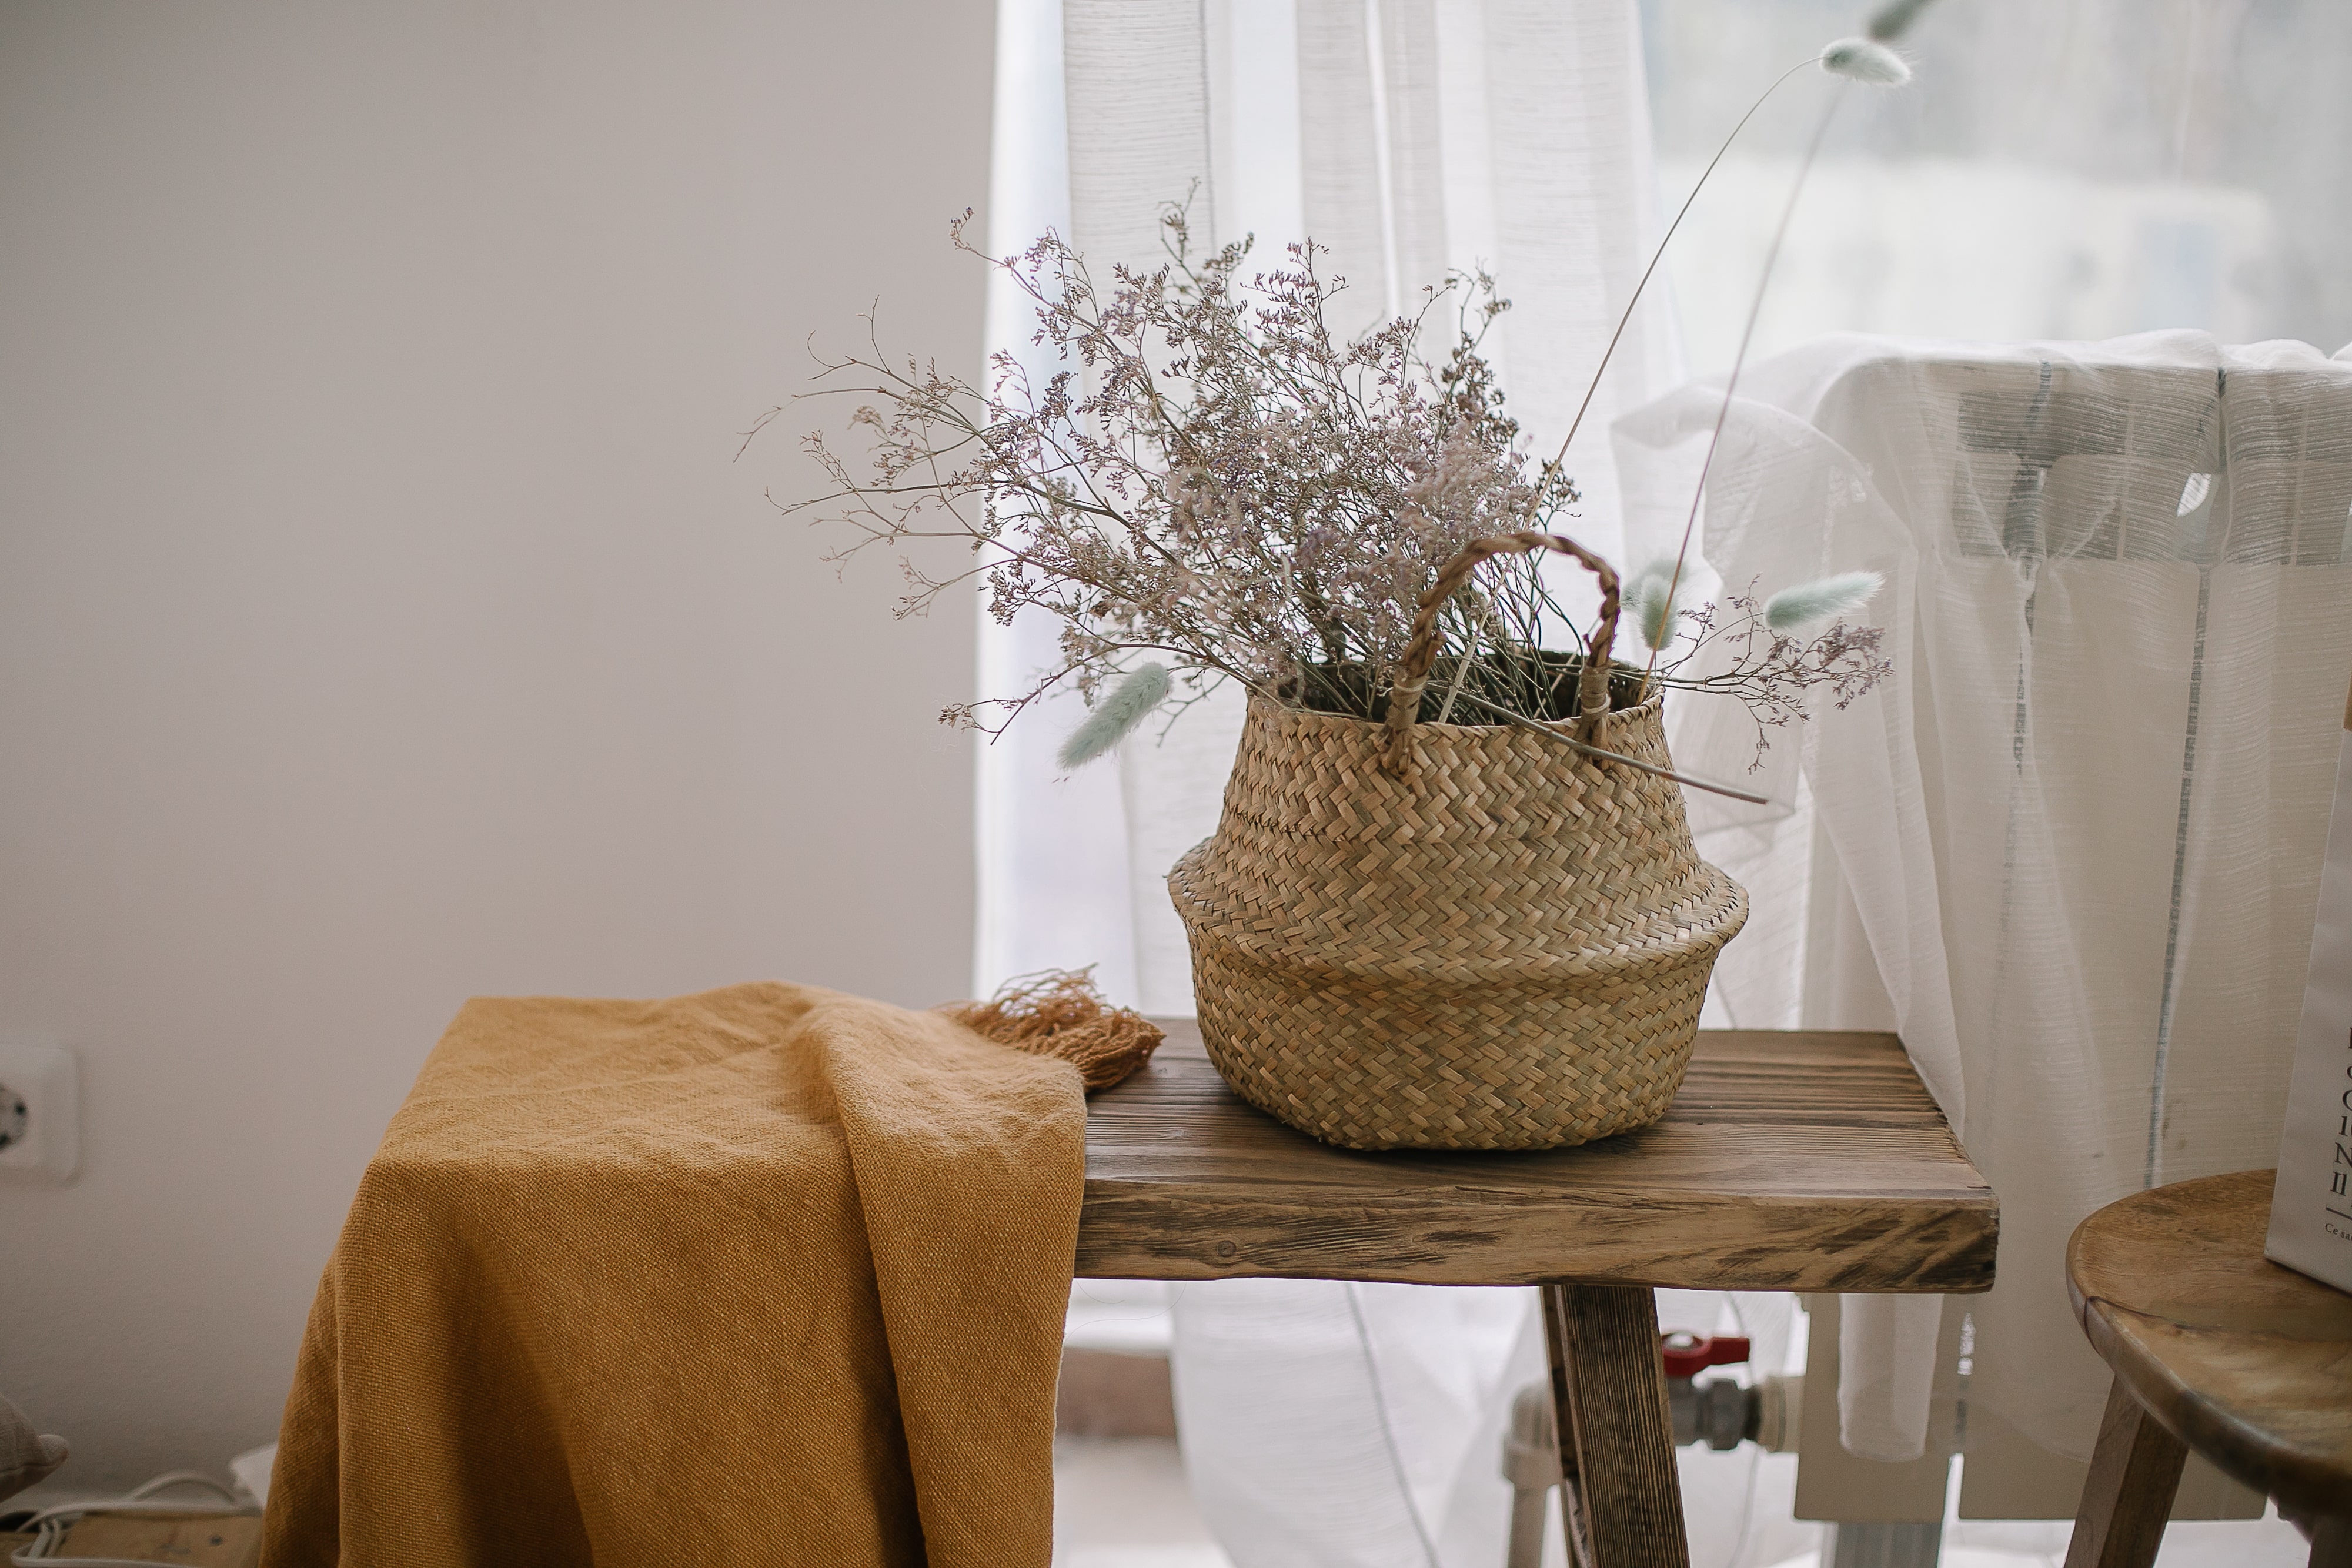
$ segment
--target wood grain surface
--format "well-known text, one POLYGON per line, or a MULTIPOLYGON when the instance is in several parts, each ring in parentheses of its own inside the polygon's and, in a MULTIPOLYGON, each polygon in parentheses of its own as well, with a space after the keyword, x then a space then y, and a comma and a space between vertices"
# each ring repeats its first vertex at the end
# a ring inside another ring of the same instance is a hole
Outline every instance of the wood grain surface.
POLYGON ((1354 1153, 1319 1144, 1245 1104, 1215 1075, 1190 1020, 1161 1020, 1170 1037, 1148 1068, 1089 1103, 1087 1177, 1076 1270, 1082 1277, 1176 1279, 1263 1276, 1485 1285, 1573 1281, 1699 1289, 1963 1293, 1990 1288, 1999 1225, 1996 1196, 1962 1154, 1893 1035, 1853 1032, 1702 1031, 1686 1080, 1664 1121, 1643 1130, 1565 1150, 1515 1154, 1354 1153))
POLYGON ((2258 1170, 2184 1182, 2134 1195, 2099 1210, 2076 1228, 2067 1253, 2069 1287, 2087 1335, 2125 1386, 2170 1433, 2230 1473, 2291 1507, 2316 1515, 2352 1515, 2352 1297, 2263 1258, 2273 1173, 2258 1170))
POLYGON ((1653 1291, 1619 1286, 1579 1284, 1548 1287, 1542 1291, 1547 1338, 1565 1469, 1574 1477, 1591 1568, 1689 1568, 1690 1562, 1653 1291))
POLYGON ((2153 1568, 2189 1450, 2179 1440, 2155 1420, 2119 1379, 2112 1387, 2070 1539, 2064 1568, 2153 1568))

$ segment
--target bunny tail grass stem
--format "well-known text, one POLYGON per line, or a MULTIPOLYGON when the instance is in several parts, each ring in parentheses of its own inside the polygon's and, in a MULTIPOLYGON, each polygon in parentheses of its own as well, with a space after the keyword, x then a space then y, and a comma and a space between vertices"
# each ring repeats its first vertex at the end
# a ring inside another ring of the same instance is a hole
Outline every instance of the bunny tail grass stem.
POLYGON ((1633 293, 1595 369, 1581 402, 1548 471, 1557 471, 1565 461, 1568 450, 1594 399, 1603 373, 1672 238, 1700 193, 1745 126, 1784 83, 1809 66, 1818 63, 1816 58, 1810 57, 1790 68, 1765 89, 1730 131, 1700 176, 1660 240, 1633 293))
POLYGON ((1875 40, 1857 37, 1835 41, 1825 48, 1820 61, 1829 73, 1870 85, 1887 87, 1906 85, 1913 76, 1909 64, 1891 47, 1875 40))
POLYGON ((1856 611, 1884 586, 1884 577, 1876 571, 1860 570, 1832 575, 1773 594, 1764 607, 1767 628, 1778 633, 1788 634, 1812 624, 1856 611))
POLYGON ((1624 605, 1635 614, 1636 629, 1645 646, 1654 650, 1662 649, 1670 638, 1677 607, 1667 594, 1667 585, 1673 575, 1673 560, 1662 557, 1645 565, 1627 581, 1623 594, 1624 605))
POLYGON ((1684 785, 1755 804, 1769 804, 1767 797, 1734 787, 1680 773, 1599 747, 1464 691, 1460 699, 1513 726, 1522 727, 1595 758, 1623 766, 1684 785))
POLYGON ((1127 674, 1071 733, 1057 755, 1061 768, 1071 770, 1108 752, 1169 695, 1170 679, 1166 666, 1154 662, 1144 664, 1127 674))
MULTIPOLYGON (((1677 591, 1704 497, 1706 483, 1760 314, 1766 290, 1810 172, 1846 91, 1847 81, 1841 78, 1824 109, 1792 185, 1766 256, 1694 490, 1693 499, 1667 587, 1669 601, 1677 591)), ((1654 648, 1643 674, 1643 693, 1646 695, 1658 661, 1658 650, 1654 648)))

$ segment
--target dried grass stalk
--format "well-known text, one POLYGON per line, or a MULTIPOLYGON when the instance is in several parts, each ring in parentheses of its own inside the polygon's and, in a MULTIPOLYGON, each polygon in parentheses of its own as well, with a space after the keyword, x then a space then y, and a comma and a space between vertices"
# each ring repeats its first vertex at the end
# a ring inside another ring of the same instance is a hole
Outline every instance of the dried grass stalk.
POLYGON ((1059 1057, 1077 1066, 1088 1094, 1111 1087, 1142 1066, 1164 1038, 1164 1031, 1136 1011, 1111 1007, 1094 984, 1092 967, 1075 971, 1049 970, 1009 980, 990 999, 943 1005, 939 1011, 988 1039, 1033 1054, 1059 1057))

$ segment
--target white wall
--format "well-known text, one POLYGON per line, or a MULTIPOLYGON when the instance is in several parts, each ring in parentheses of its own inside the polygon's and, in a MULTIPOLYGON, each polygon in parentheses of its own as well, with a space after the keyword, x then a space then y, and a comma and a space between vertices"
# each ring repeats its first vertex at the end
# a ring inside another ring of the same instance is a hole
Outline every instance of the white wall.
POLYGON ((761 499, 805 484, 793 413, 737 465, 737 433, 802 384, 807 335, 844 345, 877 294, 889 341, 977 370, 982 278, 947 248, 945 220, 984 196, 992 23, 986 4, 808 0, 415 0, 394 6, 284 0, 0 0, 0 1027, 69 1041, 84 1062, 84 1171, 70 1188, 0 1187, 0 1386, 79 1450, 60 1482, 95 1487, 228 1454, 272 1437, 307 1304, 362 1166, 444 1021, 472 993, 664 994, 760 976, 800 978, 921 1005, 962 992, 971 964, 971 743, 933 721, 971 682, 971 607, 895 623, 896 575, 877 560, 836 581, 810 531, 761 499))

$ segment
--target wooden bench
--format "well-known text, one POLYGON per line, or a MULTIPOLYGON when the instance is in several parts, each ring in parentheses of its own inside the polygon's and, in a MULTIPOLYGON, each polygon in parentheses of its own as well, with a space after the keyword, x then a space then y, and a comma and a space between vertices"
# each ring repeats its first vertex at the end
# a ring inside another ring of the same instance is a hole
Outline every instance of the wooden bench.
POLYGON ((1973 1293, 1992 1284, 1998 1200, 1961 1151, 1893 1035, 1853 1032, 1702 1031, 1686 1081, 1664 1120, 1641 1132, 1571 1149, 1531 1154, 1354 1153, 1320 1145, 1245 1104, 1213 1072, 1190 1020, 1162 1020, 1171 1036, 1148 1068, 1090 1103, 1086 1187, 1075 1270, 1079 1277, 1186 1280, 1249 1276, 1541 1287, 1563 1463, 1577 1490, 1598 1568, 1686 1568, 1688 1561, 1652 1288, 1852 1292, 1973 1293))

